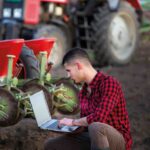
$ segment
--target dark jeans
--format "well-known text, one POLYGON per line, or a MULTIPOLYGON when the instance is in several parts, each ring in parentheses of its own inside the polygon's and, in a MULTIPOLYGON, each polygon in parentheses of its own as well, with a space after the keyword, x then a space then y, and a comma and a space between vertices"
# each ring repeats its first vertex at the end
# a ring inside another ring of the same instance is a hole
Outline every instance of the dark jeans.
POLYGON ((114 128, 108 125, 103 123, 96 122, 89 125, 88 130, 88 132, 84 132, 76 134, 69 134, 65 135, 55 138, 51 138, 46 141, 44 146, 45 150, 102 150, 100 149, 110 148, 110 150, 125 150, 125 142, 123 136, 114 128))

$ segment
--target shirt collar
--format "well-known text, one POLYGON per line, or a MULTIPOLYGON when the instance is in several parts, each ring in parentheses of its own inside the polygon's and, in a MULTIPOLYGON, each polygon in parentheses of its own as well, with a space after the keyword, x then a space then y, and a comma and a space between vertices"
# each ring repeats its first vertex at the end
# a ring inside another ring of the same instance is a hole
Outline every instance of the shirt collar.
POLYGON ((98 81, 99 81, 103 74, 102 72, 98 71, 97 72, 97 73, 90 83, 91 84, 84 83, 83 88, 83 89, 88 91, 88 88, 92 89, 96 86, 97 82, 98 81))
POLYGON ((92 89, 93 88, 96 86, 97 82, 101 77, 102 76, 102 72, 98 71, 97 73, 88 86, 92 89))

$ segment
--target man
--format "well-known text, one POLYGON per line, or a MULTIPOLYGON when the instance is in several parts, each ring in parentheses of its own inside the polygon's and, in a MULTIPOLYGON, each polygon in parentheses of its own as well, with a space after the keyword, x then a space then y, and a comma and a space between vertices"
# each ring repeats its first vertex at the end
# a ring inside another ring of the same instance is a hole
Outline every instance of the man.
POLYGON ((71 79, 78 83, 85 82, 79 94, 80 105, 81 111, 81 118, 75 119, 64 118, 59 121, 59 125, 78 126, 86 127, 84 129, 88 129, 80 133, 76 134, 65 135, 52 139, 47 140, 45 144, 45 149, 48 150, 102 150, 131 150, 132 140, 130 130, 129 121, 125 101, 122 90, 120 85, 116 79, 94 69, 86 52, 79 48, 74 48, 65 55, 63 59, 63 64, 67 72, 71 79))

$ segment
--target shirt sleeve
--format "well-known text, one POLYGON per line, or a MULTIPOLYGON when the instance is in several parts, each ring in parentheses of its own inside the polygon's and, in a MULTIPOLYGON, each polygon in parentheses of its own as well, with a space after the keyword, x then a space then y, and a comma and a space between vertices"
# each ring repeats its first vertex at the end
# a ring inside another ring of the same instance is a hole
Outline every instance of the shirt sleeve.
POLYGON ((111 78, 108 78, 101 84, 100 89, 101 97, 97 97, 98 104, 95 110, 95 112, 87 116, 87 120, 88 124, 92 123, 93 122, 104 122, 104 124, 107 120, 109 114, 110 115, 113 110, 113 109, 116 105, 118 101, 119 94, 118 93, 120 85, 119 84, 115 79, 111 78))

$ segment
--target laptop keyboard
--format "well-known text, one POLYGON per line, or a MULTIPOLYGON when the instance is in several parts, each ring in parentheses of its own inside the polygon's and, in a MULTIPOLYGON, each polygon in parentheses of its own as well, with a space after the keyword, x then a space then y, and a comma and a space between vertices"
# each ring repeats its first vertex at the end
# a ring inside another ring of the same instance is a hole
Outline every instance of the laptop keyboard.
POLYGON ((64 126, 59 127, 58 126, 58 121, 56 121, 46 127, 49 129, 55 129, 63 131, 63 130, 66 131, 70 131, 70 132, 74 131, 74 127, 64 126), (64 129, 63 127, 64 127, 66 128, 64 129))
POLYGON ((58 128, 58 121, 57 121, 53 123, 48 126, 48 128, 54 128, 54 129, 58 128))

